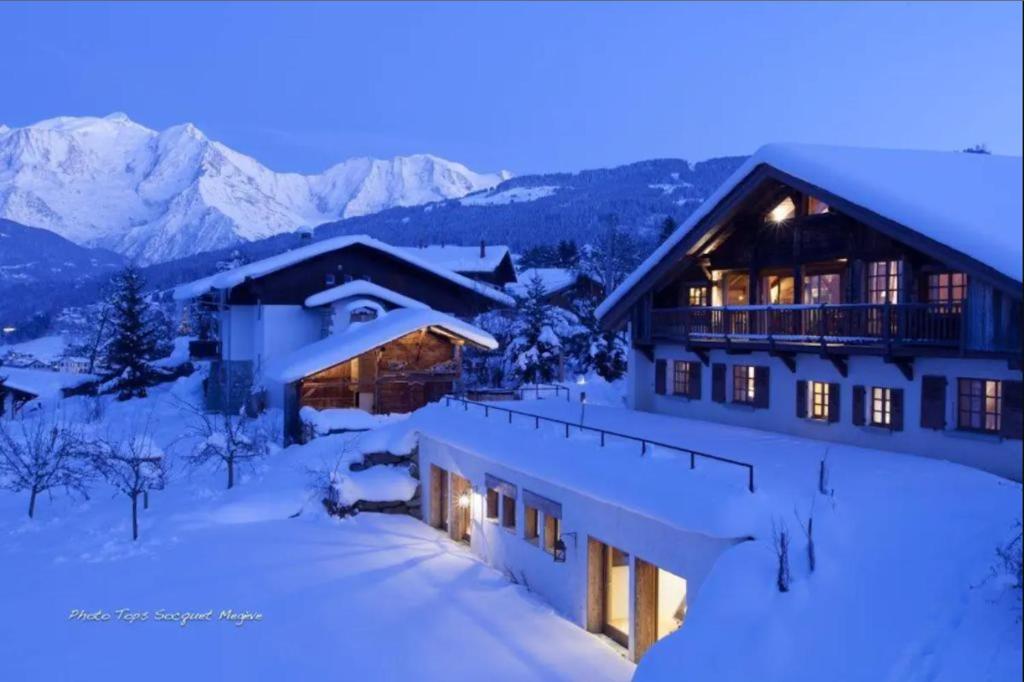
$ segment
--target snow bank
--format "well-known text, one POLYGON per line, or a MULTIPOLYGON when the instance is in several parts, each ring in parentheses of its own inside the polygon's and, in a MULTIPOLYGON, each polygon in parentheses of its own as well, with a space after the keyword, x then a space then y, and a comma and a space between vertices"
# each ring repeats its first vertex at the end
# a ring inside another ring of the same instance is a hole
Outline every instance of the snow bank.
POLYGON ((439 245, 428 245, 420 247, 402 247, 406 252, 412 255, 454 272, 465 273, 491 272, 497 268, 505 257, 509 256, 509 247, 502 245, 486 245, 481 258, 479 246, 439 245))
POLYGON ((409 415, 384 415, 372 414, 356 408, 337 408, 318 410, 309 406, 305 406, 300 409, 300 418, 304 424, 310 425, 318 436, 334 432, 357 431, 365 431, 406 418, 409 415))
POLYGON ((494 192, 493 190, 468 196, 458 200, 464 206, 483 206, 506 205, 513 203, 518 203, 534 201, 554 195, 560 187, 556 186, 536 186, 534 187, 516 187, 494 192))
POLYGON ((8 345, 0 344, 0 359, 9 352, 32 357, 45 364, 56 362, 64 353, 66 342, 62 335, 53 335, 8 345))
POLYGON ((78 387, 90 382, 98 381, 99 377, 88 374, 58 372, 42 369, 30 369, 0 366, 0 384, 32 394, 42 399, 60 398, 63 390, 78 387))
POLYGON ((357 472, 347 472, 336 481, 335 485, 338 495, 338 502, 344 506, 350 506, 359 501, 376 502, 407 501, 413 498, 417 489, 419 482, 411 477, 406 467, 376 466, 357 472))
POLYGON ((560 268, 530 268, 519 273, 517 283, 506 284, 506 290, 518 297, 524 297, 535 278, 540 278, 545 294, 552 294, 574 285, 579 275, 570 269, 560 268))
POLYGON ((369 296, 392 304, 399 307, 423 309, 430 308, 426 304, 407 296, 398 293, 374 283, 363 280, 355 280, 312 295, 305 300, 304 305, 308 307, 316 307, 330 304, 343 299, 369 296))

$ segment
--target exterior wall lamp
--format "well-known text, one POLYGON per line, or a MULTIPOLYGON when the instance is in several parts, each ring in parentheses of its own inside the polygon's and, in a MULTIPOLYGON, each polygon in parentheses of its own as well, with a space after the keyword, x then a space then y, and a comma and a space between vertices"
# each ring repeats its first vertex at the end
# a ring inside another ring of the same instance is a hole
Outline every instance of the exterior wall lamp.
POLYGON ((566 545, 564 541, 564 537, 572 536, 574 541, 574 548, 576 545, 577 532, 569 532, 556 539, 553 548, 553 560, 557 563, 564 563, 566 560, 566 545))

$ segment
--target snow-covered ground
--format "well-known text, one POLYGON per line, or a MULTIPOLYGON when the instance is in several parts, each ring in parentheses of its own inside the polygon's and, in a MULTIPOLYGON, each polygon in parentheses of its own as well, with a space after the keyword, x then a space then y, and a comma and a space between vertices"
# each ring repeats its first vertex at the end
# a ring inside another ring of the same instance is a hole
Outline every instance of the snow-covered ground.
MULTIPOLYGON (((387 440, 376 432, 332 436, 275 452, 230 491, 224 490, 224 472, 184 470, 179 457, 191 444, 182 438, 181 400, 196 400, 199 375, 156 390, 145 400, 108 404, 102 421, 107 428, 149 422, 153 437, 176 464, 166 490, 152 494, 150 509, 142 513, 141 540, 130 542, 129 503, 101 483, 93 485, 90 500, 41 499, 34 521, 25 518, 26 496, 0 490, 0 676, 4 680, 80 679, 85 680, 446 680, 484 676, 489 680, 628 680, 635 668, 604 643, 564 620, 523 587, 514 584, 433 529, 411 517, 364 514, 342 520, 328 518, 311 492, 309 469, 347 461, 387 440), (261 615, 240 625, 220 617, 226 611, 261 615), (76 609, 88 614, 106 613, 105 622, 70 617, 76 609), (212 610, 211 619, 180 623, 187 613, 203 614, 212 610)), ((401 487, 399 471, 378 467, 351 476, 348 482, 362 498, 401 487)))
POLYGON ((51 335, 18 343, 8 344, 0 343, 0 360, 9 353, 30 356, 43 363, 55 362, 64 353, 66 342, 63 336, 57 335, 51 335))

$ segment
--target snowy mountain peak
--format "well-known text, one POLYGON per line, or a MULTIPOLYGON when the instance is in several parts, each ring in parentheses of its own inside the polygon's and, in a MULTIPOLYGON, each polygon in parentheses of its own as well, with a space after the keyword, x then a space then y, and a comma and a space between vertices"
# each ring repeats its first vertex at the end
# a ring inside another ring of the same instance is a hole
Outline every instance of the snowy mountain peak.
POLYGON ((461 196, 497 185, 511 174, 479 174, 462 165, 427 153, 388 159, 361 158, 344 161, 315 176, 273 172, 254 159, 211 139, 190 122, 155 131, 132 120, 120 111, 101 117, 56 117, 20 128, 0 127, 0 218, 49 229, 81 245, 105 247, 146 262, 155 262, 302 229, 341 218, 365 215, 396 206, 412 206, 461 196))

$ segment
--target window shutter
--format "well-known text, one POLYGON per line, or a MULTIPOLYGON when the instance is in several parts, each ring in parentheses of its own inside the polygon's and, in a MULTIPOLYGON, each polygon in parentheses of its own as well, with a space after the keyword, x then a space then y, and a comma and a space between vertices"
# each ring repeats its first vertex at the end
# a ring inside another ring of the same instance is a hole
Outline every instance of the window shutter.
POLYGON ((806 418, 808 413, 807 411, 808 407, 807 403, 808 397, 808 389, 807 382, 802 380, 796 381, 796 414, 798 418, 806 418))
POLYGON ((1022 440, 1022 381, 1002 381, 1002 409, 1000 435, 1006 438, 1022 440))
POLYGON ((714 363, 712 366, 712 400, 720 403, 724 403, 726 398, 726 365, 722 363, 714 363))
POLYGON ((667 362, 663 359, 659 359, 655 361, 655 394, 662 395, 666 394, 667 362))
POLYGON ((755 406, 761 408, 769 408, 769 391, 770 387, 769 372, 769 367, 755 367, 755 406))
POLYGON ((691 362, 689 367, 690 383, 688 389, 688 397, 691 399, 701 399, 702 377, 702 366, 700 362, 691 362))
POLYGON ((830 383, 828 386, 828 398, 829 402, 828 411, 828 422, 838 422, 840 417, 840 395, 841 385, 837 383, 830 383))
POLYGON ((856 385, 853 387, 852 418, 853 425, 863 426, 866 422, 866 409, 865 405, 866 391, 864 385, 856 385))
POLYGON ((927 375, 922 377, 921 410, 920 424, 922 428, 941 430, 946 426, 945 414, 947 378, 943 376, 927 375))
POLYGON ((893 431, 902 431, 904 422, 904 394, 903 389, 892 389, 891 394, 891 422, 890 426, 893 431))

